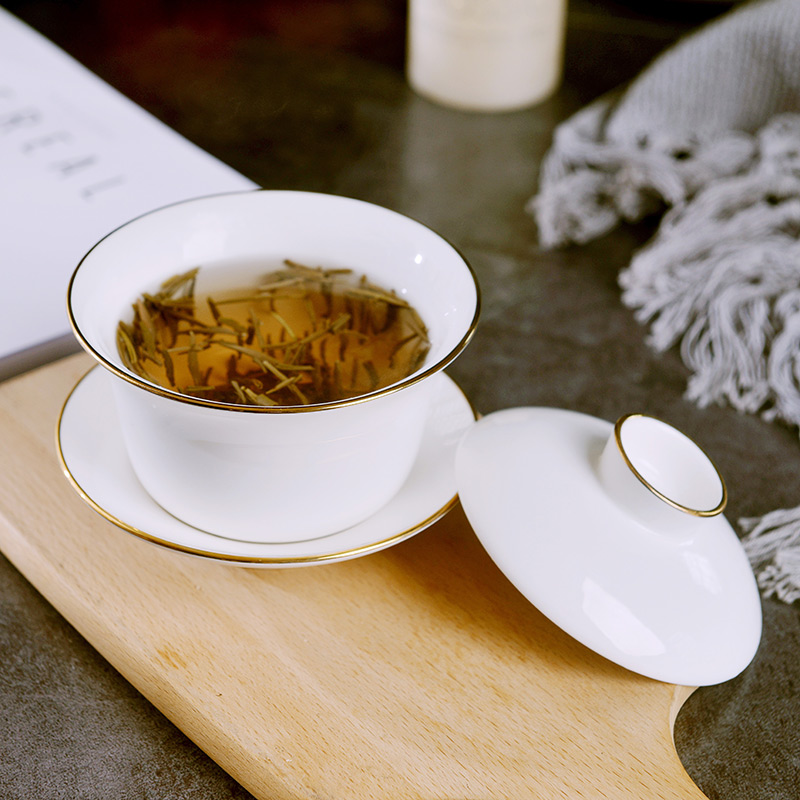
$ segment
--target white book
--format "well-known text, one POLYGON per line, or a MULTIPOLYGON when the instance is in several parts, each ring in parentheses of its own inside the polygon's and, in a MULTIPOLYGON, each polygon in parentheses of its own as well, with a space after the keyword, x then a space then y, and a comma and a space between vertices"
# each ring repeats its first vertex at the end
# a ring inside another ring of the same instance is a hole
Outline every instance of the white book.
POLYGON ((24 23, 0 7, 0 379, 22 368, 21 354, 45 353, 55 342, 64 341, 70 330, 66 313, 66 292, 69 278, 86 251, 103 236, 125 222, 148 211, 189 197, 256 188, 254 183, 194 145, 135 104, 24 23))

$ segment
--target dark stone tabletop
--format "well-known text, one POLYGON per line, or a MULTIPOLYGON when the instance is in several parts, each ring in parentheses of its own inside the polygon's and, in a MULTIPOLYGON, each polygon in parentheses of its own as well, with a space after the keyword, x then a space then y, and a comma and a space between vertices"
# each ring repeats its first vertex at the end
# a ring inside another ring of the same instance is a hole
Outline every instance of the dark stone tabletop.
MULTIPOLYGON (((622 228, 592 245, 553 252, 540 250, 534 224, 523 208, 536 189, 538 169, 556 124, 591 100, 631 78, 669 43, 731 5, 717 2, 626 2, 575 0, 570 4, 564 84, 554 98, 530 110, 494 115, 468 114, 436 106, 415 95, 403 79, 405 4, 402 0, 204 0, 92 1, 23 0, 5 5, 123 92, 203 148, 266 188, 316 190, 352 196, 384 205, 423 221, 457 245, 475 267, 483 292, 483 315, 473 343, 449 371, 480 412, 525 405, 558 406, 613 420, 629 411, 645 411, 677 425, 710 452, 728 481, 730 520, 800 503, 800 448, 796 431, 718 407, 700 409, 682 398, 687 374, 677 353, 656 354, 645 345, 645 331, 621 303, 616 275, 654 231, 651 224, 622 228)), ((0 796, 3 800, 204 799, 250 797, 106 663, 0 555, 0 796)), ((678 716, 675 733, 678 752, 690 774, 710 799, 781 800, 800 797, 800 608, 765 600, 763 641, 753 664, 734 681, 697 691, 678 716)))

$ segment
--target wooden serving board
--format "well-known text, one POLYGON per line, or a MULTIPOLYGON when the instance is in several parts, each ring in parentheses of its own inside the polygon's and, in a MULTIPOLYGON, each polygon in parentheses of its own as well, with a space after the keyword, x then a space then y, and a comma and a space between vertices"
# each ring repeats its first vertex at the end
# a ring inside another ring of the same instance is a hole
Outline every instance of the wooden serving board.
POLYGON ((0 440, 5 454, 0 467, 0 548, 42 594, 140 691, 251 793, 265 800, 309 798, 415 800, 507 800, 511 798, 652 798, 683 800, 705 797, 685 772, 674 749, 671 730, 676 713, 692 690, 642 678, 597 656, 553 625, 522 597, 486 555, 459 509, 416 537, 387 550, 352 561, 284 570, 258 570, 220 564, 161 549, 115 527, 81 501, 61 472, 55 449, 55 423, 68 392, 93 363, 81 354, 0 385, 0 440))

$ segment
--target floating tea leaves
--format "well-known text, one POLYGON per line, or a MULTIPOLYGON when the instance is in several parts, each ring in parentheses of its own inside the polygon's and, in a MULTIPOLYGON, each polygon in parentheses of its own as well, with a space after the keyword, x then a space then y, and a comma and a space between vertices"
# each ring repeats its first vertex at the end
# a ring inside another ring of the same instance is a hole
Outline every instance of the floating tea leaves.
POLYGON ((347 399, 375 391, 408 377, 421 366, 429 349, 427 330, 417 312, 403 299, 346 269, 323 269, 286 261, 282 268, 268 273, 253 287, 238 287, 199 298, 194 295, 198 268, 169 278, 155 294, 144 293, 133 303, 133 321, 118 323, 117 348, 126 367, 146 380, 177 392, 217 402, 250 405, 286 405, 315 404, 347 399))

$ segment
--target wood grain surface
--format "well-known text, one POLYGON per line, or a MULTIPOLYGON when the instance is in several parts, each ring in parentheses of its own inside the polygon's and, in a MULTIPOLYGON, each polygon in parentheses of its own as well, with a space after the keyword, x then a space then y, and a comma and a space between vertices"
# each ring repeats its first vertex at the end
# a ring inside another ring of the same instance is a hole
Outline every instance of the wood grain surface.
POLYGON ((55 446, 56 421, 68 392, 93 363, 79 354, 0 386, 0 549, 109 662, 249 791, 263 800, 386 798, 393 800, 499 800, 523 798, 704 798, 678 761, 672 738, 673 718, 692 690, 640 677, 597 656, 553 625, 518 593, 484 552, 459 508, 419 535, 391 549, 343 563, 284 570, 256 570, 220 564, 161 549, 120 530, 87 507, 61 473, 55 446))

